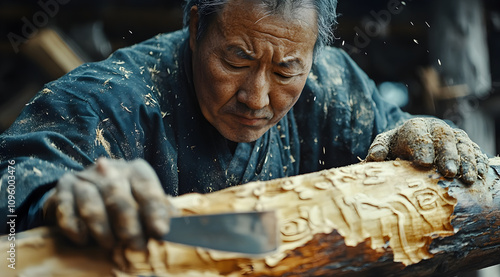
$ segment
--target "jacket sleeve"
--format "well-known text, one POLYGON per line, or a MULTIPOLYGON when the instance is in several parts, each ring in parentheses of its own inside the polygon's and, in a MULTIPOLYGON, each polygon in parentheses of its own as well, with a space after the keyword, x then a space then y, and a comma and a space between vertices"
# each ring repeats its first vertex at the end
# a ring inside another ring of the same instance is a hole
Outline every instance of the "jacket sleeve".
MULTIPOLYGON (((130 160, 141 158, 149 162, 157 172, 167 194, 178 195, 177 156, 172 124, 170 106, 176 106, 176 94, 170 92, 178 87, 178 53, 185 31, 157 36, 139 44, 116 51, 106 60, 82 65, 59 79, 46 85, 26 106, 21 114, 11 127, 0 136, 0 216, 4 222, 14 214, 18 231, 33 227, 40 223, 40 208, 43 204, 45 195, 63 174, 73 171, 80 171, 93 163, 100 157, 130 160), (14 163, 11 167, 9 172, 9 163, 14 163), (14 185, 9 188, 9 181, 14 185)), ((11 227, 0 223, 0 233, 7 232, 11 227)))
MULTIPOLYGON (((0 217, 4 219, 15 214, 19 230, 35 226, 32 224, 40 213, 35 208, 41 206, 40 198, 54 186, 58 179, 66 172, 79 171, 93 163, 99 157, 131 159, 144 157, 145 133, 150 132, 152 118, 159 114, 154 95, 148 94, 151 90, 147 88, 140 66, 132 59, 134 51, 119 51, 106 61, 83 65, 59 79, 46 85, 28 104, 12 126, 0 136, 0 217), (9 196, 14 199, 9 206, 9 196), (14 185, 8 189, 9 182, 14 185)), ((1 225, 0 232, 6 232, 9 226, 1 225)))
MULTIPOLYGON (((109 156, 106 151, 106 147, 98 137, 104 135, 98 126, 101 121, 97 113, 91 109, 88 103, 65 92, 57 90, 53 85, 48 85, 29 103, 12 126, 0 136, 1 141, 0 148, 0 185, 0 215, 2 219, 15 214, 18 228, 30 226, 27 216, 31 204, 37 204, 41 197, 54 186, 55 182, 66 172, 75 170, 79 171, 91 163, 99 156, 109 156), (8 202, 9 196, 12 201, 8 202)), ((2 228, 2 232, 7 230, 2 228)))

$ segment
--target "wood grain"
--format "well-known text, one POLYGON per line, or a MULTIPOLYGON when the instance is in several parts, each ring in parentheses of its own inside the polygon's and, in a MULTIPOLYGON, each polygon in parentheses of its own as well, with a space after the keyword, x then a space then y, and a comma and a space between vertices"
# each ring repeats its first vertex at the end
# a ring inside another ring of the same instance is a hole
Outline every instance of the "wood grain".
MULTIPOLYGON (((18 234, 16 239, 17 269, 12 271, 5 265, 0 271, 3 276, 39 276, 35 272, 45 272, 60 277, 76 267, 82 276, 128 276, 132 275, 181 276, 437 276, 451 275, 500 263, 500 159, 491 159, 492 165, 486 178, 471 186, 465 186, 455 180, 446 180, 432 170, 418 170, 405 161, 365 163, 298 176, 264 182, 255 182, 204 195, 190 193, 171 200, 184 215, 253 210, 276 210, 281 243, 277 252, 264 257, 246 257, 239 254, 215 251, 152 240, 148 243, 148 252, 135 252, 128 249, 116 248, 113 253, 106 253, 96 247, 78 248, 69 244, 56 230, 41 228, 18 234)), ((0 241, 0 251, 4 256, 10 243, 3 237, 0 241)))

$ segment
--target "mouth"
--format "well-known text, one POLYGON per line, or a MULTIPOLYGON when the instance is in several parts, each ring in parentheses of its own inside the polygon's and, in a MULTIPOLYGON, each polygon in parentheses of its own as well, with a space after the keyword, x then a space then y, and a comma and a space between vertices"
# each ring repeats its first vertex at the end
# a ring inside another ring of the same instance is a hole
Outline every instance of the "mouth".
POLYGON ((250 127, 260 127, 264 125, 268 120, 268 118, 262 117, 251 117, 235 114, 233 114, 234 117, 239 124, 250 127))

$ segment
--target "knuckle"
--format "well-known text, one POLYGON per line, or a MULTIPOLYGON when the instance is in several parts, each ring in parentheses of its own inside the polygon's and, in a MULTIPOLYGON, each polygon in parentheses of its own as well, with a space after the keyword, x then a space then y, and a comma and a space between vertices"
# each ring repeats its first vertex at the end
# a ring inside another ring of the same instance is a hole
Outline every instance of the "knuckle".
POLYGON ((131 186, 126 176, 120 175, 122 176, 114 176, 104 179, 99 183, 98 188, 98 189, 104 199, 112 196, 115 195, 120 196, 130 194, 131 188, 131 186))
POLYGON ((429 123, 428 122, 425 118, 417 117, 415 118, 410 119, 403 124, 403 126, 411 128, 415 128, 415 126, 425 126, 429 123))
POLYGON ((73 173, 68 173, 70 172, 66 173, 59 178, 56 185, 56 190, 60 191, 71 190, 71 188, 78 179, 73 173))
POLYGON ((75 192, 75 194, 79 199, 83 199, 87 200, 92 201, 97 193, 97 189, 92 183, 84 181, 85 180, 80 180, 77 182, 75 182, 73 188, 75 192))
POLYGON ((136 159, 129 163, 128 170, 132 173, 131 176, 132 178, 141 179, 150 179, 152 175, 153 176, 157 176, 154 170, 150 165, 149 163, 142 159, 136 159))
POLYGON ((414 117, 416 118, 412 118, 406 121, 405 124, 405 125, 408 124, 417 124, 423 122, 424 119, 420 117, 414 117))
POLYGON ((387 138, 388 136, 388 132, 382 132, 384 133, 380 133, 376 135, 375 140, 383 140, 387 138))
POLYGON ((104 200, 104 203, 107 209, 114 213, 125 214, 130 213, 132 209, 133 210, 134 210, 136 205, 134 205, 135 203, 131 197, 123 194, 117 194, 106 197, 104 200))
POLYGON ((99 222, 105 220, 106 218, 106 213, 104 205, 99 201, 97 200, 90 201, 86 200, 82 201, 79 201, 78 206, 78 211, 81 217, 87 221, 95 222, 99 222))
POLYGON ((463 130, 459 129, 454 129, 456 140, 457 138, 457 143, 465 143, 469 141, 471 141, 470 140, 467 134, 463 130))

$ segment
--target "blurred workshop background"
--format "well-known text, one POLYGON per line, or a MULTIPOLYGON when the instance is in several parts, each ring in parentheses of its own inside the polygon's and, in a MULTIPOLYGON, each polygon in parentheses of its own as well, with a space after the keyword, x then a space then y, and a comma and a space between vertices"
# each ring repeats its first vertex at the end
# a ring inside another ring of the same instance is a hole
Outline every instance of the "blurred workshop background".
MULTIPOLYGON (((334 44, 348 52, 378 85, 384 97, 412 114, 427 114, 450 120, 463 129, 491 156, 499 155, 500 146, 500 78, 500 0, 341 0, 338 6, 339 24, 334 31, 337 38, 334 44)), ((56 79, 82 63, 102 60, 115 50, 147 39, 159 33, 173 31, 182 27, 182 0, 86 0, 42 0, 34 1, 0 0, 0 133, 9 127, 24 106, 46 83, 56 79)), ((498 271, 482 271, 481 276, 500 276, 498 271)))
MULTIPOLYGON (((384 97, 412 113, 433 115, 450 120, 463 129, 491 156, 499 155, 500 142, 497 138, 500 134, 500 52, 500 2, 496 0, 471 1, 467 0, 340 0, 338 7, 338 26, 334 31, 338 40, 333 44, 346 50, 378 85, 384 97)), ((159 33, 173 31, 182 27, 182 0, 111 0, 107 1, 87 0, 42 0, 34 1, 0 0, 0 132, 8 128, 23 107, 44 84, 59 77, 82 63, 104 59, 115 50, 147 39, 159 33)))

